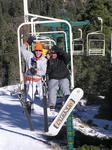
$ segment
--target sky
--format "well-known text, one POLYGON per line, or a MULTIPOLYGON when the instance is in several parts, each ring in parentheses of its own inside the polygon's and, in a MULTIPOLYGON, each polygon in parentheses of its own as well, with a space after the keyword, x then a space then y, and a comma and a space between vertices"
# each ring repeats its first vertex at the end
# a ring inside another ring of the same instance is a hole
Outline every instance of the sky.
MULTIPOLYGON (((31 150, 38 150, 36 149, 43 150, 51 150, 50 141, 47 141, 46 136, 44 136, 44 122, 43 109, 41 105, 40 104, 39 99, 36 103, 35 108, 33 113, 32 111, 32 118, 33 126, 35 130, 30 132, 29 128, 28 123, 23 112, 23 110, 19 101, 17 94, 14 93, 17 89, 18 85, 12 85, 14 86, 1 87, 0 90, 0 150, 26 150, 24 149, 31 150)), ((79 105, 74 109, 74 113, 77 114, 73 121, 74 128, 79 131, 86 135, 93 136, 100 138, 104 138, 109 139, 107 138, 112 138, 112 120, 110 121, 108 120, 98 119, 94 117, 98 112, 99 106, 86 106, 83 102, 83 98, 80 103, 84 105, 79 105), (84 122, 86 122, 91 119, 93 123, 98 126, 89 126, 89 125, 84 122), (108 124, 108 129, 104 129, 105 125, 106 127, 108 124)))

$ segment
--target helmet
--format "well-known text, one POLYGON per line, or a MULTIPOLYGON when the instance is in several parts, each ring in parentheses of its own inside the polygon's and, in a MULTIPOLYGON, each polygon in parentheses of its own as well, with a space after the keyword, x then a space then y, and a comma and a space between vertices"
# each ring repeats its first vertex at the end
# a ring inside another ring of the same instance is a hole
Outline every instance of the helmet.
POLYGON ((39 42, 38 42, 35 44, 34 51, 39 50, 43 50, 43 44, 39 42))

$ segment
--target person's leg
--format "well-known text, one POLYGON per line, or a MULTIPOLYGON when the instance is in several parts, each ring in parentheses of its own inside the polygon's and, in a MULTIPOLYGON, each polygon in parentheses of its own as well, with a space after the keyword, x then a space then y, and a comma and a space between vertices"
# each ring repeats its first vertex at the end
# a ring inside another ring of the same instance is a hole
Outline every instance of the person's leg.
POLYGON ((27 98, 26 101, 28 106, 29 104, 30 109, 33 110, 34 110, 34 101, 35 97, 36 85, 38 83, 30 81, 27 87, 28 87, 27 92, 27 98))
POLYGON ((65 102, 70 94, 70 84, 68 78, 63 78, 65 79, 61 79, 59 82, 60 87, 63 92, 64 96, 64 100, 65 102))
POLYGON ((42 85, 42 81, 41 80, 37 82, 37 86, 38 94, 41 101, 43 98, 43 94, 42 85))
POLYGON ((57 92, 59 88, 58 81, 59 80, 52 79, 50 81, 49 79, 48 86, 48 101, 49 99, 48 103, 50 104, 48 104, 50 108, 53 107, 55 108, 57 96, 57 92))
POLYGON ((26 92, 27 90, 27 96, 26 101, 34 102, 34 97, 36 89, 36 82, 34 82, 30 81, 28 85, 27 83, 26 92))
POLYGON ((42 81, 41 80, 37 82, 36 87, 36 99, 38 104, 43 107, 43 92, 42 81))

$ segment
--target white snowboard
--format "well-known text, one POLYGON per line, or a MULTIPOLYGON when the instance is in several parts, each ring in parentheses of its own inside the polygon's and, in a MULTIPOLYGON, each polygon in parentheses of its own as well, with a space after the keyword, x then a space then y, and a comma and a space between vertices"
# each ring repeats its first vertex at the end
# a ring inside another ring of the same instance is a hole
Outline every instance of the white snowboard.
POLYGON ((61 109, 60 111, 54 120, 49 127, 49 129, 47 133, 46 131, 46 135, 52 136, 56 136, 58 134, 64 123, 74 108, 83 96, 84 93, 82 89, 80 88, 75 88, 71 93, 64 105, 61 109))

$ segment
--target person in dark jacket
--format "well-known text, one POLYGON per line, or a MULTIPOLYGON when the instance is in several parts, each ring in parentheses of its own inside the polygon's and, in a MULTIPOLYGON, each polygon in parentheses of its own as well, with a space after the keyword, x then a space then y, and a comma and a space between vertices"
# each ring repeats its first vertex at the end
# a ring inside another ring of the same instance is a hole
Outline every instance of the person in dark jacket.
POLYGON ((68 71, 67 64, 68 64, 70 60, 70 56, 64 51, 59 48, 56 45, 51 48, 51 52, 49 56, 49 58, 47 64, 47 73, 49 78, 48 85, 48 97, 49 101, 48 101, 50 109, 51 110, 55 110, 56 101, 57 97, 57 93, 59 89, 61 89, 64 95, 64 96, 66 100, 70 93, 70 92, 69 75, 70 77, 69 69, 68 71))

